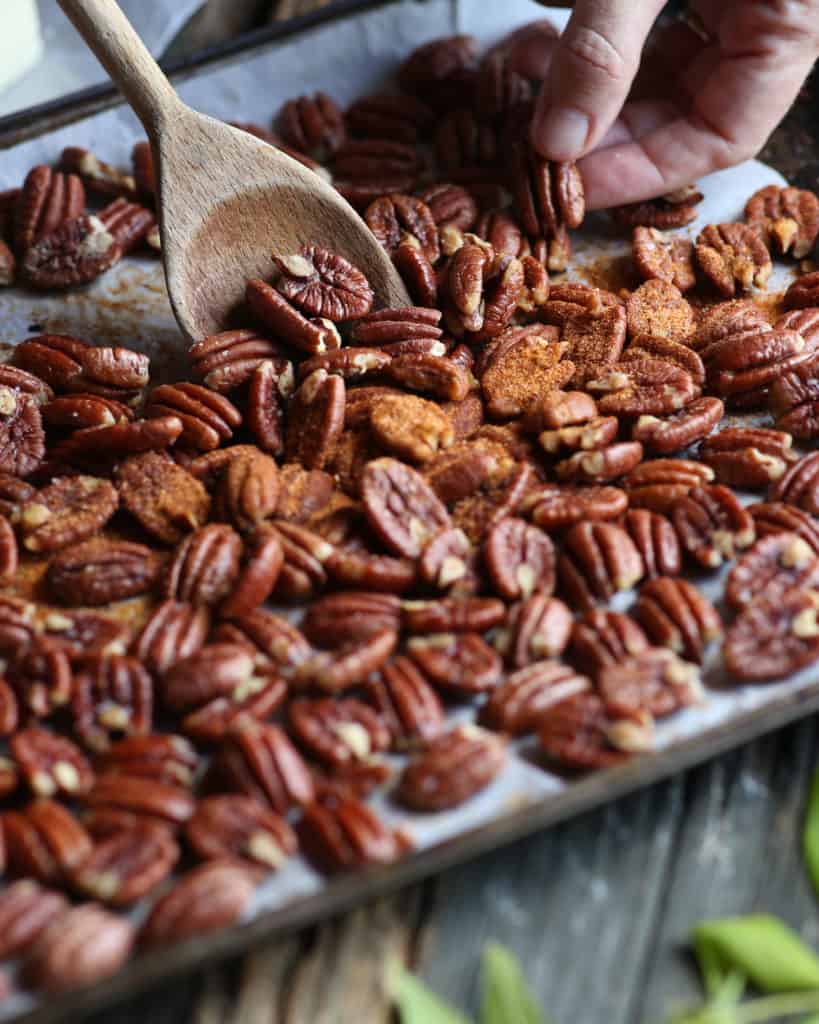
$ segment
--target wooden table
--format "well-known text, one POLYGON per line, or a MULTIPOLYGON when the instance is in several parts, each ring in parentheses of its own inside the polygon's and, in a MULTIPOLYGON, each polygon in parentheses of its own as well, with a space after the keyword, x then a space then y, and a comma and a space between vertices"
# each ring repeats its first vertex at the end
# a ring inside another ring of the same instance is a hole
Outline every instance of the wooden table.
MULTIPOLYGON (((170 983, 117 1009, 86 1019, 99 1024, 388 1024, 390 1017, 381 984, 385 960, 391 952, 404 957, 439 993, 467 1011, 475 1011, 478 960, 484 943, 491 938, 507 944, 520 958, 535 992, 557 1024, 662 1024, 670 1008, 700 998, 697 976, 684 950, 691 925, 702 917, 765 910, 781 915, 810 942, 819 945, 819 907, 804 876, 798 843, 807 788, 816 761, 817 727, 812 719, 763 739, 679 777, 475 861, 324 926, 262 948, 242 960, 170 983)), ((764 151, 763 157, 800 186, 819 190, 819 83, 814 79, 764 151)))

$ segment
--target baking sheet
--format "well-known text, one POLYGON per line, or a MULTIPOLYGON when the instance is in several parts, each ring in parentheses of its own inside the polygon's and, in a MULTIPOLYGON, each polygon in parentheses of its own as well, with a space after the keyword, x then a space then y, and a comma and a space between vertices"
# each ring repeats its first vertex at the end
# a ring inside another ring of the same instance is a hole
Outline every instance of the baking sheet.
MULTIPOLYGON (((706 667, 707 701, 657 725, 657 755, 647 755, 626 766, 571 783, 537 765, 530 740, 515 744, 507 768, 491 787, 459 809, 438 815, 409 814, 390 803, 388 792, 373 797, 384 818, 410 833, 418 851, 399 865, 327 883, 298 858, 261 886, 245 926, 133 961, 119 976, 89 991, 61 999, 59 1005, 38 1002, 26 994, 12 996, 0 1008, 0 1020, 28 1010, 49 1019, 128 991, 145 980, 244 945, 256 936, 307 921, 384 890, 642 784, 819 706, 819 672, 808 670, 788 680, 763 686, 722 689, 714 652, 706 667)), ((363 92, 380 88, 401 57, 424 40, 456 31, 471 31, 487 45, 509 30, 547 12, 559 26, 566 21, 567 11, 548 12, 528 0, 508 0, 503 5, 429 0, 421 4, 399 3, 326 26, 226 66, 203 72, 180 86, 180 93, 191 105, 216 116, 267 123, 282 101, 294 95, 323 88, 344 105, 363 92)), ((146 350, 166 373, 184 372, 180 335, 172 319, 158 262, 129 258, 89 289, 60 296, 35 296, 16 289, 0 290, 0 341, 10 346, 35 330, 70 332, 100 343, 118 343, 146 350)), ((132 112, 119 107, 7 150, 0 160, 0 188, 16 186, 32 164, 53 161, 66 144, 87 146, 105 160, 127 164, 131 146, 143 134, 132 112)), ((738 218, 746 196, 762 185, 784 181, 777 172, 759 163, 751 162, 711 176, 700 183, 705 195, 698 221, 685 230, 693 236, 704 223, 738 218)), ((596 215, 578 234, 572 276, 587 278, 605 260, 628 259, 629 245, 609 232, 604 218, 596 215)), ((721 587, 719 576, 697 577, 706 595, 717 601, 721 587)), ((770 292, 786 287, 792 272, 779 266, 771 280, 770 292)), ((614 607, 625 610, 635 595, 619 595, 614 607)), ((452 718, 469 719, 473 712, 460 709, 452 718)))

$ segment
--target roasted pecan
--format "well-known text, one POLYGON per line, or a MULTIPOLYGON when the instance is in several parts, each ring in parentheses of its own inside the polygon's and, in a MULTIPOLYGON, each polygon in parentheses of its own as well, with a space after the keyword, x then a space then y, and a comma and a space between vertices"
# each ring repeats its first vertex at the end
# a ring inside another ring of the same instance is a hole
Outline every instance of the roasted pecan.
POLYGON ((722 624, 719 614, 708 599, 690 581, 666 576, 662 576, 644 583, 633 613, 643 627, 650 640, 658 646, 668 647, 688 660, 702 663, 705 645, 722 636, 722 624))
POLYGON ((386 629, 397 630, 400 620, 400 600, 392 594, 357 592, 343 592, 321 597, 309 605, 303 623, 303 629, 309 640, 319 646, 332 648, 348 641, 363 640, 386 629))
POLYGON ((63 428, 73 431, 108 426, 131 421, 133 417, 133 411, 126 405, 115 400, 91 394, 77 394, 52 398, 43 406, 42 413, 44 423, 50 428, 63 428))
POLYGON ((119 655, 95 655, 84 659, 79 671, 75 674, 72 697, 72 709, 75 732, 87 749, 98 752, 107 749, 113 735, 145 735, 151 731, 153 710, 153 682, 147 670, 135 658, 119 655))
POLYGON ((368 681, 365 688, 367 698, 378 712, 383 723, 389 731, 391 744, 394 748, 403 749, 429 739, 442 730, 445 720, 443 707, 439 698, 424 676, 409 657, 398 656, 383 666, 379 674, 368 681))
POLYGON ((7 659, 15 659, 25 652, 30 646, 38 629, 38 624, 35 620, 36 606, 31 603, 14 598, 0 595, 0 654, 7 659))
POLYGON ((746 223, 757 232, 770 249, 778 255, 791 255, 797 259, 802 259, 810 254, 819 233, 819 199, 814 192, 791 187, 783 188, 776 185, 769 185, 760 189, 751 196, 746 203, 744 212, 746 223))
POLYGON ((222 858, 239 858, 272 870, 280 868, 298 850, 296 836, 284 818, 250 798, 238 795, 208 797, 200 801, 185 830, 186 838, 197 855, 204 860, 218 860, 222 858))
POLYGON ((364 378, 369 374, 377 374, 387 369, 393 360, 387 351, 375 348, 347 347, 312 357, 298 365, 298 377, 301 382, 319 369, 341 377, 346 381, 356 381, 364 378))
POLYGON ((424 255, 432 264, 438 261, 440 252, 437 226, 430 210, 422 200, 409 196, 394 193, 377 199, 367 207, 364 218, 368 226, 385 250, 392 256, 406 236, 414 238, 419 244, 424 255))
POLYGON ((504 768, 507 756, 504 742, 498 737, 476 726, 469 725, 458 727, 428 742, 424 749, 411 756, 401 776, 395 796, 403 804, 420 811, 439 811, 460 805, 488 786, 504 768))
POLYGON ((725 600, 733 608, 738 610, 750 604, 755 598, 762 598, 774 603, 788 590, 795 587, 815 589, 819 586, 819 559, 815 550, 801 537, 794 533, 785 531, 761 536, 753 546, 739 557, 730 570, 725 584, 725 600))
POLYGON ((305 246, 298 255, 274 257, 281 273, 276 285, 279 291, 307 315, 324 318, 334 322, 354 319, 369 313, 373 303, 373 292, 364 274, 341 256, 315 246, 305 246))
POLYGON ((411 395, 386 395, 373 409, 370 419, 372 430, 377 441, 390 451, 413 462, 427 462, 435 456, 439 450, 450 446, 454 440, 454 432, 451 422, 444 412, 434 403, 411 395))
POLYGON ((286 619, 264 609, 259 608, 252 612, 234 618, 231 622, 220 625, 214 632, 213 639, 220 642, 242 643, 268 658, 288 676, 312 654, 312 648, 302 633, 286 619))
POLYGON ((680 451, 708 434, 721 421, 724 411, 724 403, 719 399, 710 395, 695 399, 679 411, 661 418, 653 415, 640 415, 632 429, 632 438, 641 443, 650 454, 665 455, 680 451))
POLYGON ((151 589, 160 574, 161 560, 149 547, 132 542, 108 540, 98 538, 75 544, 60 551, 50 561, 47 572, 47 580, 50 593, 60 602, 67 605, 99 606, 141 594, 151 589))
POLYGON ((529 598, 510 607, 505 625, 494 632, 493 643, 511 668, 521 668, 541 659, 559 657, 568 644, 572 627, 573 617, 567 606, 558 599, 535 593, 529 598))
POLYGON ((328 576, 324 567, 334 553, 334 547, 315 532, 292 523, 278 523, 275 529, 282 549, 283 560, 276 584, 276 596, 282 600, 291 602, 305 600, 311 597, 326 584, 328 576))
POLYGON ((401 606, 403 627, 407 632, 415 633, 487 631, 502 622, 505 616, 505 609, 502 602, 494 598, 462 597, 451 597, 425 601, 403 601, 401 606))
POLYGON ((163 674, 176 662, 191 655, 203 645, 207 636, 210 623, 207 609, 167 599, 156 608, 146 623, 133 645, 133 653, 152 672, 163 674))
POLYGON ((628 499, 624 491, 615 487, 573 487, 565 485, 547 484, 534 490, 524 504, 524 510, 529 509, 533 521, 548 531, 569 526, 584 520, 598 521, 616 519, 627 509, 628 499))
POLYGON ((412 145, 419 143, 434 119, 433 111, 414 96, 380 94, 361 97, 350 106, 346 114, 347 125, 354 134, 364 138, 395 140, 412 145))
POLYGON ((280 350, 276 343, 248 329, 226 331, 211 336, 194 344, 189 351, 192 373, 212 390, 221 393, 228 393, 247 383, 261 364, 266 361, 271 363, 271 370, 279 396, 285 399, 291 393, 293 386, 293 364, 280 350))
MULTIPOLYGON (((573 162, 549 162, 535 152, 528 142, 518 141, 512 144, 510 155, 512 182, 517 210, 527 235, 554 239, 559 236, 561 228, 577 228, 582 222, 585 212, 585 198, 583 184, 579 171, 573 162)), ((558 265, 550 258, 549 269, 561 270, 566 268, 558 265)))
POLYGON ((598 601, 608 601, 616 592, 632 588, 644 575, 643 561, 628 532, 612 523, 584 521, 576 524, 568 530, 564 538, 564 549, 558 560, 558 573, 561 589, 575 609, 585 612, 591 611, 598 601))
POLYGON ((450 519, 446 509, 423 478, 416 471, 394 459, 382 458, 371 462, 364 471, 362 482, 363 509, 371 527, 386 545, 397 554, 412 558, 418 558, 428 539, 439 530, 450 526, 450 519))
POLYGON ((463 499, 456 504, 453 510, 453 521, 456 526, 462 529, 473 543, 480 543, 487 531, 495 523, 506 517, 515 515, 520 508, 525 497, 535 485, 535 474, 531 464, 527 462, 515 463, 495 486, 488 486, 474 494, 463 499))
POLYGON ((187 382, 161 385, 150 392, 145 405, 145 416, 149 418, 175 416, 182 421, 183 429, 178 441, 181 445, 199 451, 213 450, 232 437, 233 431, 241 425, 242 417, 238 410, 229 399, 204 386, 187 382))
POLYGON ((440 531, 429 540, 423 550, 418 563, 419 573, 424 582, 442 591, 455 586, 465 585, 474 572, 474 551, 468 537, 459 528, 448 528, 440 531))
POLYGON ((92 843, 90 836, 69 810, 51 799, 38 798, 19 811, 8 811, 3 816, 3 827, 10 874, 18 876, 31 877, 46 885, 67 885, 72 873, 91 853, 92 843))
POLYGON ((127 906, 135 903, 150 892, 168 876, 179 856, 179 848, 171 836, 164 830, 138 824, 131 828, 122 830, 99 842, 72 877, 73 885, 84 895, 115 907, 127 906))
POLYGON ((23 255, 35 243, 56 230, 64 223, 80 216, 85 208, 85 192, 81 179, 74 174, 62 174, 45 165, 37 165, 29 171, 16 202, 14 220, 14 244, 18 255, 23 255))
POLYGON ((65 147, 61 153, 58 166, 61 170, 78 176, 88 190, 102 196, 125 197, 133 197, 136 192, 136 183, 133 176, 112 165, 98 159, 94 153, 81 147, 65 147))
POLYGON ((0 385, 0 471, 11 475, 25 477, 37 469, 45 454, 45 437, 39 405, 32 396, 12 388, 0 385))
POLYGON ((707 378, 703 362, 699 355, 685 343, 661 336, 641 334, 634 337, 632 342, 622 355, 621 361, 625 363, 637 359, 652 358, 664 360, 678 366, 689 374, 697 388, 703 387, 707 378))
POLYGON ((598 312, 584 310, 568 318, 561 334, 561 342, 566 345, 567 356, 575 365, 574 385, 582 386, 591 373, 599 375, 601 367, 616 363, 622 351, 626 336, 626 316, 624 307, 618 304, 605 306, 598 312))
POLYGON ((446 175, 468 184, 476 175, 481 181, 481 171, 486 168, 492 178, 503 178, 499 163, 500 157, 498 132, 496 126, 489 121, 479 118, 475 110, 462 106, 448 112, 439 120, 435 134, 435 149, 438 162, 446 175))
POLYGON ((478 215, 477 205, 467 189, 457 185, 445 183, 437 183, 419 192, 419 197, 428 207, 442 235, 448 229, 462 232, 468 231, 473 225, 478 215))
POLYGON ((628 717, 646 714, 654 718, 666 716, 680 709, 703 701, 704 695, 699 669, 696 665, 682 660, 672 651, 664 648, 648 647, 644 651, 618 662, 602 667, 597 678, 597 687, 608 711, 618 717, 628 717))
POLYGON ((73 663, 88 655, 103 654, 121 654, 125 652, 130 635, 130 628, 124 620, 103 615, 94 611, 74 610, 67 612, 44 609, 45 613, 40 620, 45 632, 45 640, 48 645, 63 651, 73 663))
POLYGON ((694 488, 676 503, 671 513, 683 550, 704 568, 716 569, 727 559, 733 559, 737 553, 752 544, 756 536, 753 518, 742 506, 733 492, 723 486, 713 485, 694 488))
POLYGON ((51 797, 59 793, 68 796, 75 796, 87 792, 95 779, 89 763, 76 745, 70 740, 37 726, 30 726, 12 735, 9 741, 10 752, 24 779, 34 794, 38 796, 51 797))
POLYGON ((439 632, 411 638, 407 643, 407 654, 419 667, 430 682, 455 694, 470 695, 485 692, 498 684, 501 678, 501 661, 498 655, 478 633, 466 632, 459 633, 439 632))
POLYGON ((693 263, 693 247, 690 240, 671 236, 666 237, 654 227, 635 226, 632 235, 632 257, 637 271, 646 280, 654 279, 672 284, 681 292, 685 292, 694 287, 696 280, 693 263))
POLYGON ((312 778, 304 761, 283 730, 277 725, 261 723, 247 718, 239 721, 225 736, 221 749, 211 770, 215 777, 230 790, 244 793, 281 814, 286 813, 291 806, 305 806, 312 801, 314 793, 312 778))
POLYGON ((777 480, 772 483, 769 494, 770 502, 783 502, 795 506, 815 516, 819 513, 819 453, 812 452, 802 457, 777 480))
POLYGON ((574 623, 571 636, 570 659, 594 679, 606 665, 617 664, 642 652, 650 645, 642 628, 629 616, 621 613, 602 609, 595 609, 574 623))
POLYGON ((602 450, 611 445, 617 437, 620 422, 614 417, 597 417, 576 425, 570 425, 551 430, 545 430, 538 436, 539 443, 546 453, 552 455, 584 451, 602 450))
POLYGON ((629 754, 651 750, 654 744, 653 719, 645 712, 629 716, 616 717, 598 696, 586 692, 551 707, 541 718, 538 728, 538 735, 541 747, 548 760, 568 769, 582 771, 613 767, 623 763, 629 754))
POLYGON ((699 351, 728 336, 752 330, 763 331, 771 328, 762 309, 749 300, 744 299, 717 303, 702 312, 696 332, 686 342, 699 351))
POLYGON ((627 493, 629 506, 633 508, 648 508, 656 512, 669 514, 680 500, 686 496, 692 489, 710 483, 714 478, 714 471, 698 462, 681 459, 655 459, 642 463, 623 479, 622 484, 627 493))
POLYGON ((55 918, 43 929, 30 951, 25 967, 25 978, 29 984, 53 993, 59 993, 79 986, 90 985, 116 973, 129 956, 134 942, 134 927, 126 918, 109 912, 92 902, 70 908, 55 918))
POLYGON ((177 544, 186 533, 201 525, 206 520, 210 505, 210 498, 202 484, 186 470, 176 464, 165 453, 147 452, 127 459, 116 468, 115 477, 120 500, 124 508, 153 536, 167 544, 177 544))
POLYGON ((457 104, 463 93, 465 85, 469 82, 468 71, 476 64, 478 48, 476 37, 468 35, 453 35, 435 39, 416 48, 403 61, 398 70, 398 80, 403 90, 412 95, 419 95, 437 109, 444 109, 457 104))
POLYGON ((263 688, 265 682, 263 670, 258 672, 254 652, 243 644, 214 643, 206 645, 187 657, 176 661, 164 675, 160 692, 166 705, 177 712, 200 706, 215 698, 231 695, 240 700, 246 695, 263 688))
POLYGON ((21 505, 16 516, 26 550, 34 552, 51 552, 85 539, 98 531, 113 516, 118 503, 117 492, 109 482, 89 476, 61 477, 37 492, 35 496, 21 505))
POLYGON ((114 239, 124 255, 128 254, 146 240, 149 234, 158 229, 157 221, 152 211, 141 205, 120 197, 98 212, 98 216, 106 230, 114 239))
POLYGON ((742 682, 760 682, 787 676, 815 662, 819 656, 819 625, 816 620, 819 609, 819 594, 816 590, 796 587, 770 597, 763 593, 748 605, 726 632, 723 654, 726 669, 733 678, 742 682))
POLYGON ((53 447, 51 454, 53 459, 66 465, 90 469, 102 473, 106 472, 112 463, 136 454, 155 451, 160 452, 172 445, 182 433, 183 427, 182 421, 177 416, 159 416, 153 419, 140 419, 132 422, 122 421, 111 425, 77 430, 68 438, 53 447))
POLYGON ((119 261, 122 256, 122 247, 98 216, 84 215, 66 221, 54 231, 35 242, 27 249, 20 266, 20 272, 23 279, 30 287, 40 290, 61 289, 91 282, 119 261))
POLYGON ((300 462, 306 469, 322 469, 330 457, 344 426, 345 388, 343 378, 318 368, 303 382, 293 396, 288 407, 288 426, 285 451, 288 461, 300 462))
POLYGON ((277 116, 278 129, 286 142, 297 149, 319 160, 323 160, 335 153, 347 138, 343 113, 336 103, 325 93, 320 91, 311 96, 301 96, 290 100, 283 105, 277 116))
POLYGON ((524 414, 541 399, 544 393, 559 389, 568 382, 574 372, 574 364, 568 361, 561 361, 565 348, 558 340, 558 330, 546 325, 532 325, 528 327, 509 327, 497 340, 482 368, 481 388, 490 414, 501 419, 524 414))
POLYGON ((108 813, 115 814, 122 824, 131 827, 144 823, 177 828, 190 818, 195 808, 195 800, 188 790, 179 785, 142 775, 128 775, 117 772, 105 772, 98 776, 93 786, 83 799, 91 816, 108 813))
POLYGON ((150 144, 146 141, 140 141, 134 145, 131 155, 133 172, 138 190, 147 197, 154 197, 156 190, 153 156, 150 144))
POLYGON ((607 445, 591 452, 581 451, 555 464, 555 472, 559 481, 595 484, 604 484, 615 480, 634 469, 642 461, 643 449, 639 442, 630 441, 607 445))
POLYGON ((247 282, 245 294, 248 307, 253 314, 287 344, 311 354, 315 354, 339 348, 341 343, 340 335, 331 321, 323 318, 308 319, 290 302, 271 286, 259 279, 252 279, 247 282))
POLYGON ((559 662, 547 660, 535 662, 509 675, 503 684, 494 690, 481 710, 481 721, 495 730, 513 735, 520 735, 536 730, 541 716, 556 704, 591 689, 591 680, 559 662))
POLYGON ((323 698, 316 700, 296 700, 289 705, 288 712, 290 729, 295 738, 307 752, 332 767, 341 767, 353 761, 366 761, 389 748, 391 741, 391 734, 386 724, 372 707, 352 698, 339 699, 323 698))
MULTIPOLYGON (((13 688, 4 679, 0 678, 0 736, 8 736, 16 731, 19 719, 18 701, 13 688)), ((2 790, 2 784, 0 784, 0 790, 2 790)))
POLYGON ((467 367, 460 364, 450 357, 445 357, 429 352, 409 352, 395 355, 386 368, 386 377, 403 387, 431 395, 440 401, 461 402, 466 398, 475 383, 467 367))
POLYGON ((477 439, 463 443, 456 444, 426 465, 424 469, 424 477, 441 500, 448 504, 452 504, 470 496, 482 489, 491 490, 506 482, 514 466, 513 458, 504 446, 491 439, 477 439))
POLYGON ((784 295, 784 304, 786 309, 798 309, 819 306, 819 271, 813 271, 799 277, 791 283, 784 295))
POLYGON ((315 652, 295 668, 294 677, 301 686, 314 686, 329 693, 337 693, 361 684, 370 674, 379 670, 394 652, 398 642, 398 634, 395 630, 385 629, 360 641, 348 643, 331 651, 315 652))
POLYGON ((510 517, 495 524, 487 533, 483 551, 485 564, 493 588, 504 600, 513 601, 529 598, 536 591, 550 595, 554 588, 555 578, 555 555, 553 543, 544 532, 520 519, 510 517))
POLYGON ((214 499, 214 517, 232 523, 241 533, 251 533, 259 527, 262 522, 274 514, 278 503, 280 490, 277 465, 271 457, 258 450, 251 450, 229 462, 219 482, 214 499))
POLYGON ((697 205, 702 201, 703 196, 694 185, 690 185, 669 194, 645 201, 613 208, 610 212, 616 224, 622 227, 644 226, 665 229, 680 227, 690 223, 697 218, 697 205))
POLYGON ((602 414, 626 417, 637 417, 643 415, 659 415, 676 411, 684 407, 695 397, 696 391, 693 379, 687 371, 669 360, 650 356, 636 356, 616 365, 602 367, 602 372, 599 376, 592 366, 587 367, 587 388, 597 396, 598 409, 602 414))
MULTIPOLYGON (((792 438, 790 434, 762 428, 747 428, 737 427, 724 430, 706 439, 700 447, 700 455, 704 462, 713 469, 717 482, 736 488, 753 490, 767 488, 770 484, 782 479, 791 464, 798 461, 798 455, 791 450, 792 438)), ((782 496, 774 495, 774 501, 782 496)))
POLYGON ((164 596, 195 605, 214 606, 232 593, 239 575, 242 552, 242 543, 237 533, 227 525, 211 524, 197 530, 182 541, 174 553, 165 570, 162 586, 164 596))
POLYGON ((8 669, 8 680, 15 690, 21 703, 35 716, 41 718, 48 717, 68 703, 71 696, 72 681, 71 666, 67 652, 49 637, 37 636, 26 650, 18 656, 8 669))
MULTIPOLYGON (((265 452, 275 455, 282 455, 284 448, 284 438, 283 423, 284 416, 282 391, 286 375, 280 374, 278 364, 272 360, 263 360, 256 367, 251 376, 247 395, 246 412, 247 425, 259 447, 265 452)), ((292 388, 292 383, 287 383, 286 390, 288 396, 292 388)), ((290 376, 292 380, 292 364, 288 364, 290 376)))
POLYGON ((676 576, 681 570, 681 553, 678 538, 671 523, 665 516, 646 509, 632 509, 623 517, 623 525, 631 537, 643 560, 646 579, 665 575, 676 576))
POLYGON ((811 352, 807 350, 805 338, 796 331, 785 328, 754 330, 727 336, 702 350, 702 356, 707 368, 711 387, 722 396, 729 396, 736 402, 741 398, 746 408, 755 407, 748 404, 751 399, 757 399, 756 407, 765 405, 768 387, 787 370, 810 358, 811 352))
POLYGON ((199 759, 195 749, 190 742, 180 735, 153 733, 146 736, 134 736, 118 740, 99 756, 99 767, 107 776, 119 774, 129 777, 135 776, 188 787, 192 785, 199 759))
POLYGON ((667 281, 652 279, 645 282, 636 289, 629 298, 626 305, 628 331, 631 337, 643 334, 668 338, 681 341, 690 336, 694 327, 694 317, 692 308, 675 285, 667 281))
POLYGON ((171 889, 157 900, 139 932, 140 945, 153 948, 224 928, 238 921, 247 908, 254 894, 256 883, 250 871, 234 859, 218 860, 212 860, 189 871, 179 879, 171 889))
POLYGON ((772 271, 772 264, 766 245, 752 228, 739 222, 706 226, 696 239, 695 254, 698 267, 722 297, 731 299, 740 291, 751 291, 754 287, 763 289, 772 271))
POLYGON ((267 720, 283 703, 287 695, 288 687, 284 680, 274 671, 263 669, 250 677, 227 696, 214 697, 186 714, 182 720, 182 728, 186 735, 205 743, 218 743, 236 724, 248 717, 263 721, 267 720))
POLYGON ((389 864, 401 858, 411 844, 403 834, 387 826, 369 806, 354 798, 341 797, 325 804, 316 802, 306 808, 298 830, 299 840, 304 853, 320 871, 330 874, 374 864, 389 864))
POLYGON ((64 914, 69 904, 61 893, 42 887, 32 879, 22 879, 8 885, 0 893, 0 954, 5 959, 27 952, 47 926, 51 922, 64 914))

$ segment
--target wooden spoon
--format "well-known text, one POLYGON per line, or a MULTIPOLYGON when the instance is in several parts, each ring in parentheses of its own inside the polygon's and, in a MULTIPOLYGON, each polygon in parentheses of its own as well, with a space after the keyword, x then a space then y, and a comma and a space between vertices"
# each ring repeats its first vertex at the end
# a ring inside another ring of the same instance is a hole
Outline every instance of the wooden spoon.
POLYGON ((183 103, 114 0, 58 0, 62 8, 118 86, 146 129, 154 156, 163 259, 168 290, 176 321, 191 342, 225 328, 229 313, 242 301, 246 282, 253 277, 270 278, 275 270, 270 254, 288 255, 306 244, 317 244, 347 257, 366 274, 378 298, 388 306, 407 306, 411 301, 390 259, 352 207, 321 177, 272 146, 236 128, 196 112, 183 103))

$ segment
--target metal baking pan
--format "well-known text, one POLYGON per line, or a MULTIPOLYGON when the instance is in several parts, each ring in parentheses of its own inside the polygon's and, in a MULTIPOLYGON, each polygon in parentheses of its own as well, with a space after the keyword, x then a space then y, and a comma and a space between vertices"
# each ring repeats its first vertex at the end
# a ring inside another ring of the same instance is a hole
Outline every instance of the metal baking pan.
MULTIPOLYGON (((238 926, 132 959, 113 979, 50 1001, 14 995, 0 1007, 0 1020, 53 1021, 99 1008, 177 973, 244 950, 254 943, 314 922, 661 779, 819 709, 819 666, 766 686, 726 688, 714 659, 706 668, 707 703, 659 723, 657 751, 616 768, 579 778, 557 777, 538 763, 530 742, 515 743, 508 768, 494 784, 463 807, 437 815, 412 815, 398 810, 384 793, 374 797, 380 813, 412 834, 418 849, 396 865, 324 881, 299 861, 263 884, 249 920, 238 926)), ((275 25, 171 67, 184 99, 215 116, 265 123, 286 97, 323 88, 344 103, 377 87, 399 57, 424 39, 457 31, 471 31, 488 43, 513 27, 549 12, 529 0, 507 0, 502 10, 450 0, 397 4, 388 0, 345 0, 293 23, 275 25)), ((90 288, 63 296, 35 296, 13 288, 0 291, 0 343, 12 344, 39 327, 134 345, 171 364, 178 336, 166 298, 158 263, 129 258, 90 288)), ((65 144, 85 145, 107 161, 124 164, 141 128, 110 88, 100 87, 0 120, 0 188, 12 187, 34 163, 54 160, 65 144)), ((696 232, 703 222, 735 219, 750 191, 782 178, 769 167, 752 162, 707 178, 701 217, 689 230, 696 232)), ((575 274, 599 276, 601 266, 624 255, 627 245, 607 232, 603 219, 592 217, 577 237, 575 274)), ((696 579, 714 601, 721 589, 718 577, 696 579)), ((771 290, 786 286, 788 271, 779 268, 771 290)), ((626 608, 630 597, 619 595, 617 608, 626 608)), ((566 11, 553 13, 556 21, 565 21, 566 11)))

